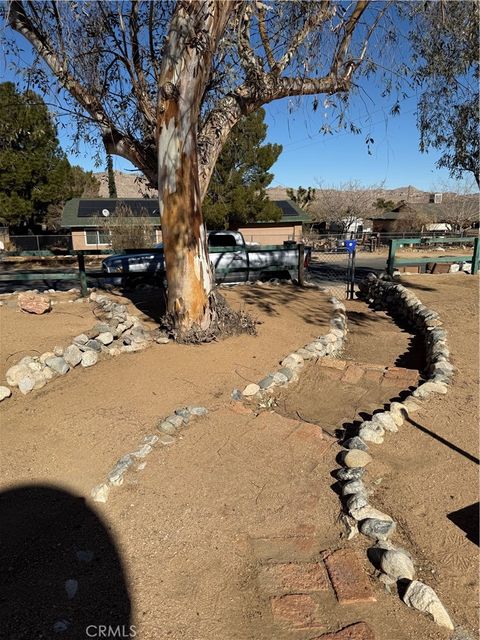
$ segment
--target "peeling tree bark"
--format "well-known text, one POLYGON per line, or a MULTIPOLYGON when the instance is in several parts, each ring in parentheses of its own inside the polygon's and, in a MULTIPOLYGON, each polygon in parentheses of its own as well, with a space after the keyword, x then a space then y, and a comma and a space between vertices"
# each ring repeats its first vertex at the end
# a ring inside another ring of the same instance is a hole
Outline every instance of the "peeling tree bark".
POLYGON ((215 311, 212 299, 213 275, 209 259, 206 232, 202 217, 197 145, 197 126, 201 103, 210 72, 212 55, 225 28, 229 15, 235 8, 235 2, 215 2, 211 0, 188 0, 179 3, 173 16, 160 74, 160 93, 158 127, 157 131, 159 200, 168 288, 168 309, 174 319, 177 332, 180 336, 197 327, 207 331, 213 319, 215 311))

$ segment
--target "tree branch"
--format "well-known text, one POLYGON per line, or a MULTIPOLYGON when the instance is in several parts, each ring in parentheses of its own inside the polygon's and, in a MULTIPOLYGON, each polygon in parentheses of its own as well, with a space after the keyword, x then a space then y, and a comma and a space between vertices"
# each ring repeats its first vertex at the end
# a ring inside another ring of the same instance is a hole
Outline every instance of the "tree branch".
POLYGON ((274 66, 273 71, 278 74, 282 73, 287 68, 298 49, 304 41, 308 34, 316 27, 333 15, 335 11, 335 7, 332 6, 329 0, 321 0, 319 8, 314 11, 305 21, 302 28, 296 33, 287 52, 283 56, 274 66))
POLYGON ((259 30, 262 42, 265 52, 270 70, 273 70, 276 64, 276 61, 273 54, 268 37, 265 21, 265 9, 263 5, 257 6, 259 27, 259 30))

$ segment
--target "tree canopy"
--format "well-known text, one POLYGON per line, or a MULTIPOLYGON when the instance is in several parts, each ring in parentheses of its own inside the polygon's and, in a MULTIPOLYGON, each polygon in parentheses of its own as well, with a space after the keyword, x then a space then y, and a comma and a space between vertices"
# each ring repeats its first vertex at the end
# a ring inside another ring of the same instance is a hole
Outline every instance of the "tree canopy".
POLYGON ((54 124, 45 104, 40 96, 31 91, 19 93, 12 82, 0 83, 0 216, 5 223, 14 225, 23 220, 28 220, 31 225, 46 220, 54 225, 55 210, 69 198, 82 195, 85 190, 94 191, 96 181, 91 173, 86 173, 78 167, 71 167, 64 153, 59 145, 54 124))
POLYGON ((264 121, 265 113, 264 108, 259 110, 241 119, 232 131, 216 163, 203 205, 203 213, 207 226, 211 229, 216 229, 239 226, 248 222, 278 220, 281 215, 280 209, 266 197, 265 188, 272 182, 273 174, 268 171, 278 158, 282 150, 281 144, 263 144, 267 133, 267 126, 264 121))
POLYGON ((465 172, 472 172, 480 188, 479 109, 479 67, 478 44, 478 20, 480 4, 478 0, 465 0, 457 2, 431 1, 420 3, 408 3, 408 14, 413 19, 415 27, 410 34, 410 40, 414 55, 414 79, 422 91, 418 107, 418 124, 420 132, 420 149, 425 152, 432 148, 442 151, 437 165, 448 169, 452 177, 460 179, 465 172))
MULTIPOLYGON (((385 91, 399 92, 403 77, 412 69, 396 61, 398 30, 391 1, 356 0, 352 2, 293 0, 180 0, 168 2, 126 1, 121 2, 13 0, 2 5, 8 25, 28 40, 37 55, 27 74, 30 82, 52 97, 52 74, 60 86, 59 106, 67 110, 77 123, 77 138, 87 142, 101 139, 107 151, 128 159, 158 188, 168 285, 168 308, 182 334, 198 326, 203 332, 216 320, 212 277, 201 208, 218 156, 238 120, 275 100, 313 95, 312 108, 322 113, 322 130, 328 132, 332 127, 359 130, 349 119, 348 96, 361 90, 361 75, 386 76, 385 91)), ((18 46, 11 37, 6 51, 13 54, 18 46)))

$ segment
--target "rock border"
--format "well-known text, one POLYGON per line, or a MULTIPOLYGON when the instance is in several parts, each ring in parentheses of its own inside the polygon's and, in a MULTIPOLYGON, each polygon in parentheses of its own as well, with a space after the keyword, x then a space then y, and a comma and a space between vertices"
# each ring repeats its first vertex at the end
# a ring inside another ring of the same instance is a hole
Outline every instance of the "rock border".
POLYGON ((271 372, 257 383, 249 383, 242 392, 235 388, 232 393, 232 398, 236 400, 249 399, 262 399, 265 394, 270 393, 278 386, 283 386, 298 380, 299 372, 304 366, 306 361, 328 356, 333 357, 338 356, 343 349, 347 334, 346 306, 334 297, 330 297, 329 301, 333 306, 333 312, 330 322, 330 330, 298 350, 287 355, 281 362, 281 368, 271 372))
POLYGON ((54 346, 52 351, 48 351, 39 356, 26 356, 7 370, 6 375, 7 386, 0 387, 0 402, 12 395, 11 387, 17 387, 24 396, 35 389, 39 389, 58 376, 63 376, 78 365, 87 368, 96 364, 102 355, 114 357, 120 354, 144 350, 153 342, 164 344, 170 341, 167 335, 157 330, 151 332, 143 325, 138 316, 127 312, 127 305, 118 303, 110 297, 102 293, 91 292, 88 301, 96 303, 102 317, 91 329, 74 337, 67 347, 54 346))
POLYGON ((446 394, 454 373, 447 342, 447 332, 443 327, 438 313, 428 308, 406 287, 389 279, 370 274, 360 283, 358 297, 373 305, 374 309, 388 311, 393 318, 407 324, 412 332, 423 337, 426 351, 426 380, 422 383, 401 402, 392 402, 387 409, 373 414, 371 419, 361 423, 360 427, 348 429, 342 442, 343 450, 340 455, 341 469, 337 470, 336 476, 340 483, 345 513, 345 522, 349 528, 349 540, 359 532, 376 542, 366 553, 378 571, 380 580, 389 591, 391 585, 398 584, 403 600, 407 605, 430 615, 436 623, 451 630, 455 628, 450 616, 431 587, 415 579, 414 561, 406 550, 396 547, 389 541, 397 528, 393 518, 372 506, 369 497, 370 493, 363 481, 365 468, 372 460, 367 443, 381 444, 387 432, 395 433, 409 415, 420 409, 422 401, 436 394, 446 394))
MULTIPOLYGON (((287 356, 282 360, 280 369, 270 373, 257 385, 248 385, 243 393, 236 389, 232 392, 233 399, 241 401, 248 398, 261 399, 263 395, 273 391, 275 387, 285 385, 298 379, 298 375, 306 360, 316 359, 320 357, 338 355, 343 348, 347 333, 346 306, 333 297, 329 299, 333 306, 333 312, 330 322, 330 328, 329 332, 287 356)), ((126 473, 134 467, 136 462, 148 456, 153 450, 156 445, 170 446, 176 442, 175 437, 193 420, 208 413, 208 409, 200 406, 186 406, 175 409, 173 413, 159 421, 157 425, 160 434, 146 435, 139 444, 138 449, 127 453, 118 459, 104 481, 93 488, 90 494, 94 502, 107 503, 111 488, 123 485, 126 473)), ((136 471, 141 471, 145 466, 145 462, 140 462, 136 467, 136 471)))
POLYGON ((123 486, 126 474, 137 463, 136 470, 141 472, 145 467, 147 462, 142 462, 153 450, 156 445, 170 446, 176 442, 175 436, 184 429, 194 420, 207 414, 208 410, 201 406, 184 406, 177 409, 170 415, 160 420, 157 425, 160 434, 146 435, 139 444, 138 448, 134 451, 129 452, 119 458, 107 476, 105 481, 95 486, 91 491, 91 497, 95 502, 106 503, 108 499, 111 488, 123 486))

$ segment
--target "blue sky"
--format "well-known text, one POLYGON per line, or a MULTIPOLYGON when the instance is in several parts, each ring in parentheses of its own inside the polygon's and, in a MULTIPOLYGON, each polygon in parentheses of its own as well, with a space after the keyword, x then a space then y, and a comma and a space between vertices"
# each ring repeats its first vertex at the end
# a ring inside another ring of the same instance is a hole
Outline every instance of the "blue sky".
MULTIPOLYGON (((364 122, 362 133, 358 135, 342 132, 326 135, 319 133, 323 115, 318 112, 314 113, 307 103, 291 112, 286 99, 265 106, 268 129, 267 142, 283 144, 283 152, 271 170, 275 176, 271 186, 283 185, 295 188, 299 186, 331 186, 355 180, 367 186, 383 183, 386 189, 411 185, 423 190, 435 190, 441 182, 448 181, 448 171, 435 168, 439 153, 421 154, 418 149, 419 134, 416 125, 416 97, 405 100, 402 104, 400 114, 394 117, 388 114, 388 100, 378 97, 378 102, 372 105, 370 120, 364 122), (367 132, 374 139, 370 156, 365 140, 367 132)), ((94 167, 92 151, 85 147, 80 155, 70 156, 70 161, 87 169, 102 170, 94 167)), ((129 162, 119 157, 114 157, 114 169, 130 171, 136 170, 129 162)), ((68 146, 68 135, 62 130, 59 136, 64 147, 68 146)))
MULTIPOLYGON (((352 98, 352 112, 356 114, 355 122, 363 129, 359 136, 344 131, 324 136, 319 130, 329 109, 323 109, 323 96, 319 100, 319 108, 315 113, 311 107, 312 98, 303 99, 302 105, 291 108, 291 102, 287 99, 274 102, 265 106, 268 129, 267 141, 282 144, 283 152, 271 170, 275 176, 271 186, 283 185, 292 187, 305 186, 334 186, 354 180, 368 186, 383 184, 387 188, 411 185, 424 190, 437 190, 440 184, 449 181, 448 171, 437 169, 435 165, 440 153, 433 151, 422 155, 418 149, 419 136, 415 116, 417 98, 414 94, 402 101, 400 114, 394 117, 388 113, 394 99, 381 97, 379 88, 370 83, 359 98, 352 98), (365 140, 366 134, 374 140, 369 153, 365 140)), ((95 149, 85 145, 81 146, 78 155, 68 151, 71 141, 68 131, 71 127, 60 127, 58 133, 62 147, 67 151, 70 161, 88 170, 104 170, 103 166, 94 166, 95 149)), ((19 80, 9 64, 9 59, 5 55, 0 66, 2 80, 19 80)), ((27 64, 32 57, 30 46, 22 37, 16 34, 15 39, 24 51, 23 64, 27 64)), ((122 158, 113 156, 114 169, 126 171, 135 171, 135 167, 122 158)))

